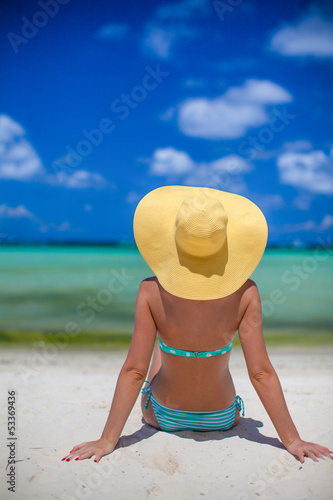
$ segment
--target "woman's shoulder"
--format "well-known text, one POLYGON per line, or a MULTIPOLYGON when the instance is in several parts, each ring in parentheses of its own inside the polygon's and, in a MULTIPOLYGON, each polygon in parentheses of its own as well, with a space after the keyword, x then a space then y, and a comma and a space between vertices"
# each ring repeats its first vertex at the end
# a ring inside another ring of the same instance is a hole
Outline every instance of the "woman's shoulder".
POLYGON ((137 300, 143 300, 151 304, 156 303, 156 300, 159 300, 160 296, 159 283, 156 277, 155 276, 144 279, 140 284, 137 296, 137 300))
POLYGON ((139 288, 139 293, 142 294, 147 294, 156 293, 158 290, 158 281, 156 277, 157 276, 153 276, 142 280, 142 281, 139 288))
POLYGON ((259 300, 260 302, 260 296, 258 288, 256 284, 252 279, 248 279, 244 284, 239 290, 239 291, 241 298, 241 303, 245 304, 249 304, 250 302, 254 300, 259 300))
POLYGON ((248 279, 241 288, 240 291, 241 289, 244 294, 246 292, 251 293, 257 293, 258 289, 256 284, 254 280, 250 279, 248 279))
POLYGON ((153 277, 146 278, 143 280, 142 281, 140 286, 145 287, 152 286, 156 286, 158 283, 157 277, 155 276, 151 276, 153 277))

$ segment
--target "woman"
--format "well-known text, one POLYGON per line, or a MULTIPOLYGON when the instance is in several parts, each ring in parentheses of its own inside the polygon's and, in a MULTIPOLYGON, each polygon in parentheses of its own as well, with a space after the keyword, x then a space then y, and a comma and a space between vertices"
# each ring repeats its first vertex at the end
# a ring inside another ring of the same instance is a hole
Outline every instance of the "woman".
POLYGON ((162 431, 191 430, 226 430, 236 425, 244 408, 242 399, 236 393, 228 366, 231 348, 237 330, 245 358, 250 379, 286 449, 303 463, 306 455, 315 461, 333 454, 328 448, 301 439, 288 411, 278 377, 267 355, 262 329, 260 297, 255 283, 249 278, 261 259, 267 242, 267 223, 260 209, 249 200, 241 196, 212 189, 178 186, 168 186, 154 190, 143 198, 137 207, 134 219, 134 235, 141 254, 156 276, 142 281, 136 300, 134 333, 128 354, 119 376, 109 415, 101 439, 76 445, 63 460, 81 460, 95 456, 95 463, 114 450, 127 419, 142 388, 142 411, 145 422, 162 431), (157 332, 159 339, 146 380, 157 332))

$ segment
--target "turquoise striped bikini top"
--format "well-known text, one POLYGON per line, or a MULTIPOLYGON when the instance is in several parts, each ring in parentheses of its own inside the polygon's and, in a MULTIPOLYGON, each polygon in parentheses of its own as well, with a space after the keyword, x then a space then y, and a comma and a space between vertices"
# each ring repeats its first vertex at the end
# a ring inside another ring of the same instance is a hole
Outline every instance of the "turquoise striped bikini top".
POLYGON ((183 350, 175 348, 171 348, 159 339, 159 343, 161 350, 167 353, 174 355, 185 357, 194 357, 198 358, 205 357, 210 357, 225 354, 231 350, 233 345, 233 341, 225 347, 217 350, 211 351, 191 351, 183 350))

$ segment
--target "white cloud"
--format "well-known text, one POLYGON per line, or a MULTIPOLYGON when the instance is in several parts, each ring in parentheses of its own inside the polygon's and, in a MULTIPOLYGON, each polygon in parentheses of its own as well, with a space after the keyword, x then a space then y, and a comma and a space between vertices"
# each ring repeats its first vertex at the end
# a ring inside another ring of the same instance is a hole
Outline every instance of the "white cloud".
POLYGON ((323 194, 329 194, 333 193, 333 157, 326 155, 323 151, 317 150, 303 153, 295 152, 287 152, 280 155, 277 160, 280 176, 281 183, 287 184, 316 193, 323 194))
POLYGON ((313 146, 311 142, 307 140, 298 140, 294 141, 285 142, 280 148, 270 150, 266 148, 264 149, 257 149, 255 156, 256 160, 267 160, 272 158, 276 158, 283 152, 289 151, 298 152, 307 152, 313 149, 313 146))
POLYGON ((145 25, 144 34, 142 40, 142 48, 144 52, 156 57, 166 59, 170 58, 172 54, 172 49, 177 41, 197 37, 200 32, 199 28, 190 23, 191 19, 195 16, 203 17, 211 14, 211 6, 208 0, 181 0, 174 3, 167 3, 156 8, 151 19, 145 25))
POLYGON ((155 55, 162 58, 168 58, 170 54, 171 43, 176 38, 176 33, 174 32, 159 26, 149 26, 144 41, 144 48, 155 55))
POLYGON ((184 87, 195 88, 197 88, 204 87, 206 84, 205 80, 202 78, 186 78, 183 83, 184 87))
POLYGON ((251 165, 242 158, 237 155, 232 154, 210 162, 203 162, 199 163, 192 160, 186 152, 176 150, 172 148, 165 148, 156 150, 151 161, 150 170, 150 174, 161 176, 168 178, 181 178, 183 184, 190 185, 212 187, 218 189, 223 189, 240 193, 246 191, 246 185, 242 175, 252 169, 251 165))
POLYGON ((329 215, 326 215, 323 219, 321 224, 320 226, 322 230, 325 230, 330 228, 333 227, 333 216, 329 215))
POLYGON ((265 194, 251 193, 250 199, 259 206, 262 211, 266 213, 270 210, 279 210, 285 206, 285 201, 281 195, 277 194, 265 194))
POLYGON ((140 200, 142 197, 143 196, 134 191, 129 191, 126 196, 125 201, 130 204, 137 204, 140 200))
POLYGON ((171 55, 171 50, 175 42, 181 39, 192 38, 196 36, 198 32, 197 29, 181 24, 166 26, 159 24, 151 23, 146 26, 146 29, 142 44, 144 51, 151 55, 156 56, 159 58, 168 59, 171 55))
MULTIPOLYGON (((72 230, 68 221, 65 221, 60 224, 51 223, 49 224, 42 223, 39 228, 39 231, 43 233, 49 232, 50 230, 54 230, 58 232, 68 232, 72 230)), ((78 230, 74 230, 73 232, 78 232, 78 230)))
POLYGON ((180 105, 178 116, 178 124, 181 131, 186 135, 208 139, 215 139, 226 138, 231 139, 240 137, 246 134, 247 130, 251 127, 257 127, 268 122, 268 115, 262 107, 257 105, 252 105, 232 103, 226 102, 223 97, 215 99, 199 98, 187 100, 180 105))
POLYGON ((25 137, 26 133, 22 126, 7 115, 0 115, 0 178, 10 180, 45 183, 55 187, 62 186, 69 188, 93 188, 114 187, 112 183, 108 182, 102 175, 82 170, 75 170, 69 173, 70 167, 63 165, 63 173, 61 170, 62 165, 61 159, 56 162, 59 171, 57 175, 48 173, 43 166, 41 161, 36 151, 31 144, 25 137))
POLYGON ((10 207, 5 204, 1 204, 3 205, 0 205, 0 217, 13 218, 25 218, 33 220, 38 220, 24 205, 20 205, 16 207, 10 207))
POLYGON ((0 115, 0 143, 7 143, 12 141, 13 139, 22 137, 25 135, 25 131, 22 126, 6 115, 0 115))
POLYGON ((311 142, 307 140, 298 140, 294 141, 286 142, 283 145, 283 149, 290 151, 308 151, 313 149, 313 146, 311 142))
MULTIPOLYGON (((35 227, 37 224, 39 232, 44 233, 54 230, 58 232, 67 232, 72 230, 68 221, 63 221, 61 224, 51 223, 48 224, 43 222, 31 212, 23 205, 20 205, 16 207, 11 207, 3 203, 0 207, 0 218, 21 219, 27 219, 31 221, 35 227)), ((78 232, 78 230, 74 230, 74 232, 78 232)))
POLYGON ((25 132, 22 126, 7 115, 0 115, 0 148, 1 152, 0 165, 0 178, 27 181, 34 177, 42 175, 44 171, 39 157, 37 153, 31 145, 25 138, 25 132))
POLYGON ((213 161, 208 164, 214 172, 226 172, 230 174, 235 174, 252 171, 252 168, 248 162, 239 156, 234 154, 231 154, 213 161))
POLYGON ((230 101, 247 103, 262 104, 277 104, 289 102, 293 99, 290 93, 279 85, 273 82, 266 80, 249 79, 240 87, 230 87, 224 96, 225 99, 230 101))
POLYGON ((197 166, 194 171, 184 179, 184 185, 210 187, 215 189, 224 190, 230 192, 234 192, 238 194, 245 194, 247 191, 247 186, 243 177, 240 173, 235 174, 231 172, 220 170, 215 170, 211 164, 206 164, 202 163, 197 166))
POLYGON ((296 224, 286 224, 281 228, 281 232, 285 232, 290 233, 302 231, 323 232, 333 227, 333 216, 329 215, 325 215, 320 223, 317 223, 313 220, 309 220, 296 224))
POLYGON ((62 223, 58 224, 53 223, 45 224, 47 223, 42 223, 39 227, 39 231, 43 233, 46 233, 51 231, 54 230, 58 232, 69 232, 76 233, 82 231, 79 229, 72 229, 68 221, 63 221, 62 223))
POLYGON ((191 171, 195 165, 194 163, 186 152, 176 150, 171 147, 168 148, 158 149, 154 152, 150 167, 150 172, 152 175, 163 176, 183 175, 191 171))
POLYGON ((115 189, 115 185, 105 179, 102 175, 84 170, 74 170, 74 168, 64 167, 62 171, 58 164, 57 175, 51 174, 46 174, 43 178, 43 182, 55 187, 63 187, 71 189, 77 189, 75 188, 83 189, 92 188, 97 189, 108 188, 115 189))
POLYGON ((61 225, 51 224, 52 228, 53 226, 57 231, 61 232, 71 231, 70 225, 68 221, 65 221, 60 224, 61 225))
POLYGON ((270 41, 270 50, 274 51, 286 56, 311 56, 319 58, 333 57, 333 23, 324 19, 320 16, 314 16, 298 21, 294 26, 286 26, 276 32, 272 37, 270 41))
POLYGON ((279 151, 278 149, 273 150, 267 149, 259 149, 259 148, 255 150, 255 153, 253 153, 253 157, 251 154, 251 159, 261 160, 261 161, 270 159, 276 157, 279 151))
MULTIPOLYGON (((61 185, 68 188, 80 189, 89 188, 105 188, 108 184, 104 177, 99 174, 93 173, 83 170, 75 170, 72 174, 63 176, 62 178, 61 185)), ((53 177, 52 180, 53 183, 53 177)))
POLYGON ((165 112, 160 115, 160 119, 163 121, 171 121, 174 116, 176 112, 176 108, 174 107, 168 108, 165 112))
POLYGON ((98 38, 107 39, 120 39, 124 38, 127 34, 129 30, 129 25, 125 23, 110 23, 103 25, 98 31, 96 35, 98 38))
POLYGON ((303 191, 299 193, 299 195, 293 200, 293 204, 298 210, 307 211, 309 210, 312 202, 315 197, 314 193, 305 192, 303 191))
POLYGON ((248 79, 241 87, 232 87, 223 95, 214 99, 202 98, 189 99, 180 103, 178 114, 178 124, 181 131, 186 135, 208 139, 219 139, 223 138, 230 139, 238 138, 244 136, 250 128, 258 127, 269 122, 269 116, 266 110, 266 106, 288 102, 292 100, 291 94, 276 83, 265 80, 248 79))

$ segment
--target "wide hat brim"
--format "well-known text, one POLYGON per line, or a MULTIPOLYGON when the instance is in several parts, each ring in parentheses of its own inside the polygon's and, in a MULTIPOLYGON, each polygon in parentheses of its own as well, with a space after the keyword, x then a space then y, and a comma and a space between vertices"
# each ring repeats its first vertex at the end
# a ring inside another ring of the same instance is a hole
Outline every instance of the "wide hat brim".
POLYGON ((133 226, 136 243, 141 255, 152 270, 163 288, 169 293, 182 298, 196 300, 206 300, 222 298, 235 292, 247 281, 259 263, 266 247, 268 234, 267 222, 259 207, 243 196, 214 189, 185 186, 165 186, 156 189, 147 194, 139 203, 136 209, 133 226), (175 237, 175 220, 180 207, 184 199, 193 197, 201 193, 218 200, 222 203, 228 218, 226 244, 215 254, 206 258, 198 258, 183 252, 177 247, 175 237))

